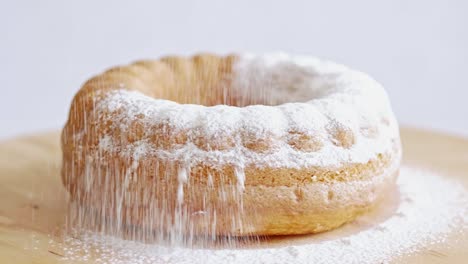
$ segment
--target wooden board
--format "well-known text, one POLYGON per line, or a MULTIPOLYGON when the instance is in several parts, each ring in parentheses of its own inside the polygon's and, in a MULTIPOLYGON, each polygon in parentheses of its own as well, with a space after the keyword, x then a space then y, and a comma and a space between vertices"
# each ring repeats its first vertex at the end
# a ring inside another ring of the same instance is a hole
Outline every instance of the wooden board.
MULTIPOLYGON (((67 194, 62 186, 59 174, 60 162, 59 132, 41 134, 21 137, 0 143, 0 263, 62 263, 64 253, 52 246, 51 241, 60 242, 60 233, 66 220, 67 204, 67 194)), ((403 129, 402 134, 404 149, 404 163, 434 170, 457 179, 468 189, 468 140, 461 138, 412 129, 403 129)), ((466 234, 455 233, 441 244, 433 245, 414 254, 394 260, 398 263, 468 263, 468 238, 466 234)), ((357 230, 363 227, 355 227, 352 223, 327 235, 340 236, 357 230)), ((271 242, 273 246, 290 243, 292 238, 285 237, 271 242)))

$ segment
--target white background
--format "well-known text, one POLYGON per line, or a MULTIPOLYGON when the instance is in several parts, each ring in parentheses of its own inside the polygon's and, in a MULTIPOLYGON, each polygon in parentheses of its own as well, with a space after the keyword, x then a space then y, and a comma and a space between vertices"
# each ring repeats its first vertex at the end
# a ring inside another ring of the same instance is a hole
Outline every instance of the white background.
POLYGON ((435 129, 468 136, 468 1, 393 0, 389 1, 271 1, 169 1, 94 1, 90 0, 72 1, 8 1, 0 0, 0 138, 49 129, 58 129, 64 124, 71 98, 87 78, 113 65, 170 54, 191 54, 198 51, 210 51, 220 53, 235 51, 265 52, 276 51, 315 55, 340 62, 368 73, 385 85, 390 95, 394 109, 402 124, 435 129))

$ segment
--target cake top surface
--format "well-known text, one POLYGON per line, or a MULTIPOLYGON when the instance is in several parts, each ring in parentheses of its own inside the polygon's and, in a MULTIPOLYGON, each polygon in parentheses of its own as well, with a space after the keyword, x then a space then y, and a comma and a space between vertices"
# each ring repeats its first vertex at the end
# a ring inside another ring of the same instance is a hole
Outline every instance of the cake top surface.
POLYGON ((178 160, 190 165, 202 162, 212 165, 232 164, 238 166, 302 168, 316 166, 337 168, 343 164, 362 163, 374 158, 380 153, 389 153, 399 138, 398 125, 392 111, 385 91, 381 85, 365 74, 334 63, 315 58, 282 54, 255 55, 247 54, 239 56, 232 66, 231 89, 253 98, 259 98, 267 104, 248 105, 243 107, 224 105, 207 106, 192 104, 181 104, 168 100, 153 98, 140 92, 121 89, 106 91, 104 98, 96 102, 95 113, 102 118, 111 118, 113 128, 131 133, 137 125, 143 130, 139 139, 124 145, 111 133, 104 135, 99 140, 99 148, 104 151, 117 152, 136 161, 151 154, 178 160), (166 147, 156 144, 154 137, 159 133, 160 139, 171 143, 166 147))

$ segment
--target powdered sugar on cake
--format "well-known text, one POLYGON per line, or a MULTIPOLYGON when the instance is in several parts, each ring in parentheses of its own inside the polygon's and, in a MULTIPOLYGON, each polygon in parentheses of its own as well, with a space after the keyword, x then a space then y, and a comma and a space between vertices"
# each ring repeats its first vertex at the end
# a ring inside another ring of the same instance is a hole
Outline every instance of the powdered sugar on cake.
POLYGON ((151 98, 137 91, 120 90, 108 92, 105 97, 97 102, 95 114, 112 113, 114 123, 123 131, 128 131, 134 121, 139 120, 143 126, 144 134, 139 141, 126 145, 124 149, 120 149, 120 139, 105 134, 100 140, 100 147, 102 151, 118 152, 129 157, 142 158, 149 155, 169 158, 173 160, 186 160, 189 153, 190 164, 208 163, 213 166, 221 166, 225 164, 241 166, 300 168, 316 166, 333 168, 352 163, 363 163, 375 158, 378 153, 392 153, 395 142, 399 140, 397 123, 394 117, 385 92, 379 84, 364 74, 333 63, 305 57, 293 57, 283 54, 257 56, 251 55, 242 56, 234 66, 233 88, 254 97, 268 96, 268 102, 273 105, 254 105, 243 107, 220 105, 209 107, 200 105, 180 104, 171 101, 151 98), (183 133, 188 139, 184 145, 174 145, 174 148, 162 149, 150 143, 148 139, 155 124, 164 124, 170 126, 175 133, 183 133), (288 143, 288 139, 298 133, 307 136, 320 143, 319 149, 314 151, 305 151, 296 149, 288 143), (198 137, 205 141, 234 142, 233 146, 223 149, 215 149, 205 150, 196 144, 198 137), (248 148, 248 141, 257 142, 265 141, 270 149, 264 152, 248 148), (351 141, 349 145, 343 144, 333 135, 346 132, 351 141))

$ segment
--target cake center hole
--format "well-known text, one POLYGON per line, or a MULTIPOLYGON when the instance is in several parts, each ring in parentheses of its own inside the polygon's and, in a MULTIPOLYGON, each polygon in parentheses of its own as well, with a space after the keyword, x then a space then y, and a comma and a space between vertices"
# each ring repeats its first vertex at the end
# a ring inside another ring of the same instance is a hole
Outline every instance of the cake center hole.
POLYGON ((187 70, 181 71, 180 65, 175 64, 170 66, 174 75, 161 84, 163 89, 162 93, 160 97, 184 104, 196 104, 208 106, 221 105, 227 105, 241 107, 252 105, 276 105, 291 102, 303 102, 320 96, 321 90, 317 82, 316 75, 294 64, 286 62, 272 66, 259 65, 254 64, 243 67, 236 67, 224 65, 214 63, 214 66, 209 63, 204 63, 194 70, 187 70))

